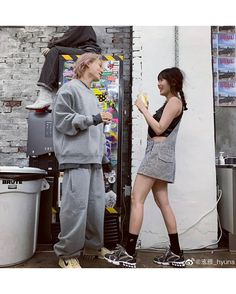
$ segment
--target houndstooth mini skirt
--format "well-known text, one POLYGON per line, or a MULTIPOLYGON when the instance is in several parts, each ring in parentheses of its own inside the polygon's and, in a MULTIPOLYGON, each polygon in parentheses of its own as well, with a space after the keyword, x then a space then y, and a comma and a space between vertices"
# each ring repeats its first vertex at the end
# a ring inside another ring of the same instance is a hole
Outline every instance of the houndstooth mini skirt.
POLYGON ((165 181, 169 183, 173 183, 175 179, 175 144, 166 140, 161 142, 157 142, 148 137, 146 150, 144 159, 142 161, 140 166, 138 170, 138 174, 141 174, 147 176, 165 181))

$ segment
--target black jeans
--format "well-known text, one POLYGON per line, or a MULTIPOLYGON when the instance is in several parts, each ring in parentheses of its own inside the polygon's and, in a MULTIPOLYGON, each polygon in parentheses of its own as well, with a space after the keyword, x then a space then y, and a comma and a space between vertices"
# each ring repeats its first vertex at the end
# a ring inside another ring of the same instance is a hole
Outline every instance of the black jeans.
POLYGON ((51 91, 59 89, 58 88, 58 84, 59 66, 59 56, 63 54, 74 55, 82 54, 86 52, 94 51, 89 49, 91 48, 89 47, 85 49, 86 50, 76 48, 64 47, 58 46, 56 46, 51 48, 47 55, 43 66, 41 72, 40 77, 37 83, 38 86, 42 86, 46 88, 51 91))

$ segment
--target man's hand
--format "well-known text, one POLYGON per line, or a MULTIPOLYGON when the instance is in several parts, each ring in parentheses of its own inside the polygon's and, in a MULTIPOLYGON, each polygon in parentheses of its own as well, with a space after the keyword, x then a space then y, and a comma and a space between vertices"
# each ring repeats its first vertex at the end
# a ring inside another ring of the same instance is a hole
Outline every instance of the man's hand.
POLYGON ((111 122, 113 117, 111 113, 107 112, 101 112, 100 114, 103 122, 107 123, 111 122))
POLYGON ((50 48, 44 48, 42 51, 42 53, 45 57, 47 55, 50 50, 50 48))

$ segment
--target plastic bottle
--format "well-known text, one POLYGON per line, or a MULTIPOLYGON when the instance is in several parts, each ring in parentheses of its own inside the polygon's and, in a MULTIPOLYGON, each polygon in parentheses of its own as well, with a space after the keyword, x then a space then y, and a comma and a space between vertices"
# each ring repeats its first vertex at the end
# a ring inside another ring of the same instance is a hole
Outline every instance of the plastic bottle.
POLYGON ((223 154, 225 153, 223 152, 219 152, 219 163, 220 165, 224 165, 225 164, 225 160, 223 154))
POLYGON ((111 130, 111 123, 105 123, 104 128, 104 132, 105 134, 109 134, 111 130))

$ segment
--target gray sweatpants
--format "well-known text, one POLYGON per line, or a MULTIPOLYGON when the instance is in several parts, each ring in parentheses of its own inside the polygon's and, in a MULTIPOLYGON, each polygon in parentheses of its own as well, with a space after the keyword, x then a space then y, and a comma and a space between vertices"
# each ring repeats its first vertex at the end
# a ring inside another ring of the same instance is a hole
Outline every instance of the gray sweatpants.
POLYGON ((103 245, 104 209, 105 211, 105 190, 102 169, 88 168, 89 169, 80 168, 76 169, 71 169, 65 170, 62 185, 62 198, 60 212, 60 219, 61 231, 59 235, 59 242, 54 245, 54 250, 57 256, 66 257, 79 256, 81 251, 84 247, 94 249, 100 249, 103 245))

